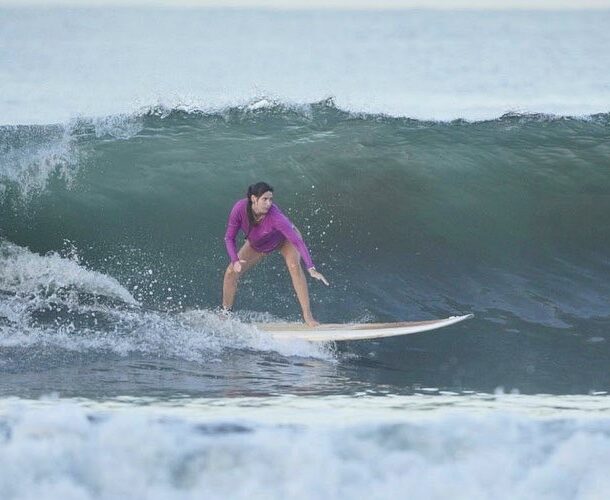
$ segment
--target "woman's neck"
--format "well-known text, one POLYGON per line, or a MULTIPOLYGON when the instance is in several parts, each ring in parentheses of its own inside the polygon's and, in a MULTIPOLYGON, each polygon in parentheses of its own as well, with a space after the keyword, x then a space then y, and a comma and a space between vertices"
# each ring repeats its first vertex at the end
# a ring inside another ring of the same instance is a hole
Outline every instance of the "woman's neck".
POLYGON ((255 222, 259 222, 264 218, 266 214, 257 213, 257 212, 253 210, 253 213, 255 222))

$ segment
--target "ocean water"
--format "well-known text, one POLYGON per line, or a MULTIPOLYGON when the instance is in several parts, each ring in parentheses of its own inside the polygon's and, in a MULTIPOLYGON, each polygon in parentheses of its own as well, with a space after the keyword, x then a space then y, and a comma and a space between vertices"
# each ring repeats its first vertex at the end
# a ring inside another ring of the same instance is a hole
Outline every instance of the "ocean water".
POLYGON ((609 12, 492 12, 424 11, 369 12, 98 8, 94 9, 1 8, 0 19, 0 499, 227 498, 606 498, 610 457, 610 312, 610 99, 609 12), (440 331, 400 338, 331 344, 274 341, 249 323, 301 318, 282 258, 271 254, 241 282, 233 318, 217 315, 226 260, 223 239, 228 212, 250 183, 265 179, 275 187, 275 200, 299 228, 330 287, 310 283, 313 311, 324 322, 360 322, 428 319, 472 312, 476 318, 440 331))

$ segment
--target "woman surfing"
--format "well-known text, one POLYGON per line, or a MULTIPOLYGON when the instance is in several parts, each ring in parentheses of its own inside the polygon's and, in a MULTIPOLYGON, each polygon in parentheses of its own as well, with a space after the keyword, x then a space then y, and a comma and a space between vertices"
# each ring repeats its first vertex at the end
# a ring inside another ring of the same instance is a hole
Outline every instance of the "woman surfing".
POLYGON ((323 275, 316 270, 308 250, 299 231, 277 206, 273 202, 273 188, 265 182, 258 182, 248 188, 247 197, 236 202, 230 213, 225 236, 225 245, 231 261, 225 272, 223 286, 223 310, 232 311, 239 278, 266 255, 276 250, 280 251, 286 263, 302 312, 305 323, 312 327, 319 325, 311 313, 307 281, 301 265, 302 258, 310 276, 321 281, 328 286, 329 284, 323 275), (236 247, 236 236, 240 229, 246 234, 246 240, 238 253, 236 247))

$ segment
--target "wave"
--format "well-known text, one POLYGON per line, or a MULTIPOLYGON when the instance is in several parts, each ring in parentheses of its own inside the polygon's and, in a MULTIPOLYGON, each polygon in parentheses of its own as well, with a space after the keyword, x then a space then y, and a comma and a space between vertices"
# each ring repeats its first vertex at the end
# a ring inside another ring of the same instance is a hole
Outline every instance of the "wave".
MULTIPOLYGON (((359 282, 361 268, 385 271, 394 264, 408 269, 409 303, 421 302, 449 291, 462 294, 465 307, 498 304, 526 319, 553 326, 569 325, 561 315, 572 314, 586 318, 605 316, 606 284, 597 277, 608 268, 607 245, 610 235, 604 220, 609 206, 610 177, 607 172, 609 114, 581 119, 535 115, 508 115, 496 121, 439 123, 346 113, 326 102, 295 108, 267 101, 214 113, 153 108, 141 114, 72 123, 67 127, 4 127, 1 141, 5 152, 0 169, 2 234, 10 241, 43 253, 73 244, 91 267, 122 279, 139 300, 175 301, 177 305, 210 306, 213 293, 210 287, 226 259, 221 242, 227 211, 249 183, 264 177, 277 187, 276 198, 302 229, 319 260, 342 281, 359 282), (552 295, 555 308, 530 297, 552 295), (341 254, 360 263, 357 270, 342 263, 341 254), (194 263, 202 269, 196 279, 187 278, 194 263), (531 299, 515 297, 511 290, 525 290, 531 299), (430 279, 443 282, 440 289, 429 285, 430 279), (194 301, 195 287, 205 300, 194 301), (148 279, 154 267, 155 280, 148 279), (468 286, 474 279, 480 287, 468 286)), ((382 282, 369 287, 383 293, 382 282)))
MULTIPOLYGON (((503 348, 520 352, 524 334, 532 343, 542 334, 544 349, 557 349, 558 337, 571 344, 570 364, 596 345, 595 360, 606 354, 609 317, 607 309, 610 231, 609 114, 584 118, 513 114, 482 122, 434 122, 345 112, 329 101, 296 106, 261 99, 246 106, 214 110, 150 108, 136 114, 77 120, 67 125, 0 127, 0 171, 2 259, 1 293, 5 321, 30 309, 29 296, 46 305, 60 289, 65 310, 97 301, 120 315, 137 306, 154 312, 154 321, 142 312, 135 324, 167 324, 158 314, 178 314, 188 309, 212 310, 219 304, 221 279, 227 260, 222 240, 228 211, 250 183, 263 179, 276 187, 275 199, 302 231, 318 266, 332 282, 328 290, 311 285, 314 310, 322 321, 338 321, 423 319, 473 311, 478 319, 463 329, 474 332, 504 331, 503 348)), ((273 255, 252 272, 238 292, 238 309, 266 312, 278 318, 299 319, 299 312, 282 260, 273 255)), ((473 338, 463 346, 470 351, 482 340, 473 338)), ((48 315, 46 325, 68 312, 48 315)), ((133 338, 126 350, 141 344, 133 338)), ((523 366, 537 363, 522 359, 523 366)))

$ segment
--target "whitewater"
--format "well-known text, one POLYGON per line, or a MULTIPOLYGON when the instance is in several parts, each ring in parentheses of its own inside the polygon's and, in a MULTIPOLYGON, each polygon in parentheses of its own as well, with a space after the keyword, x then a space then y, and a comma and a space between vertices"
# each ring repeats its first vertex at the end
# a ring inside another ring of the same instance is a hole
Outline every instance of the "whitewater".
POLYGON ((610 11, 298 11, 230 9, 1 7, 0 12, 0 420, 0 499, 59 499, 324 498, 605 499, 610 461, 609 339, 610 214, 610 11), (250 323, 301 320, 283 260, 272 254, 242 280, 233 317, 218 315, 222 276, 228 261, 222 240, 229 209, 259 179, 275 186, 275 200, 301 231, 330 288, 310 284, 313 313, 326 323, 423 320, 473 312, 476 318, 440 331, 401 338, 319 345, 274 340, 250 323))

